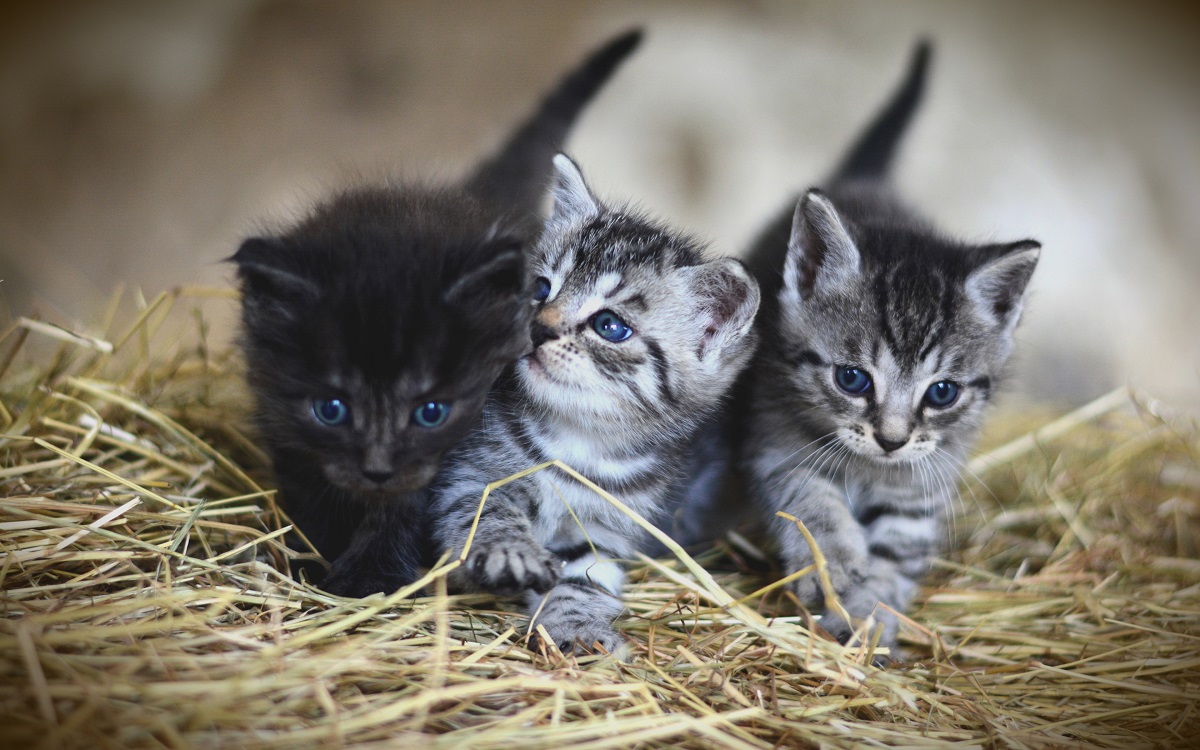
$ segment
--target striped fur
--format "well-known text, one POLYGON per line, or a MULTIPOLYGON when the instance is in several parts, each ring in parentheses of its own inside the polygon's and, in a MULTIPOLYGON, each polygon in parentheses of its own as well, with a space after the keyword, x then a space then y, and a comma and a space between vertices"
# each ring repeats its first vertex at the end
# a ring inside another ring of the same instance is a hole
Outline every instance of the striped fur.
MULTIPOLYGON (((929 49, 921 47, 898 94, 843 163, 853 165, 852 175, 837 174, 826 192, 811 190, 753 249, 750 261, 771 300, 759 315, 764 343, 749 373, 741 461, 750 492, 775 537, 786 574, 813 564, 813 553, 795 524, 774 516, 782 510, 802 520, 828 560, 830 578, 847 611, 856 619, 874 615, 883 625, 883 644, 894 645, 897 622, 879 603, 904 612, 942 537, 945 508, 954 501, 957 475, 995 385, 1001 383, 1028 282, 1038 259, 1039 245, 1032 241, 974 247, 948 239, 899 204, 886 187, 887 166, 922 89, 929 49), (958 397, 942 405, 934 396, 952 386, 958 397), (860 393, 852 372, 837 368, 854 368, 870 383, 860 393)), ((805 605, 820 607, 825 599, 814 574, 798 579, 791 588, 805 605)), ((821 625, 845 641, 853 625, 827 614, 821 625)))
MULTIPOLYGON (((662 519, 669 490, 681 474, 686 448, 700 423, 718 406, 755 347, 752 325, 759 298, 757 286, 740 262, 729 258, 706 262, 695 243, 637 215, 603 206, 591 195, 573 162, 560 154, 553 212, 530 266, 546 297, 535 303, 533 349, 491 395, 481 427, 451 454, 433 487, 436 536, 445 549, 462 550, 485 484, 552 459, 560 459, 649 519, 662 519), (617 315, 632 330, 627 339, 613 342, 602 337, 594 324, 605 310, 617 315)), ((528 592, 530 610, 562 650, 614 649, 622 642, 611 624, 621 611, 622 560, 629 559, 642 541, 640 528, 602 498, 560 472, 544 471, 501 487, 489 496, 459 584, 499 592, 528 592)))

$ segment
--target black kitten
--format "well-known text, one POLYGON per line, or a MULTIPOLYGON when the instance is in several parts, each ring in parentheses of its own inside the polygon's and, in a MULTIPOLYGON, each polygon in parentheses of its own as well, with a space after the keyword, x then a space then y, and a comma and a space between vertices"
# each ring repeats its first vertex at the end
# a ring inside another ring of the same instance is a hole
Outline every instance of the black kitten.
MULTIPOLYGON (((552 174, 552 158, 582 109, 641 40, 637 30, 611 40, 562 80, 496 155, 460 184, 440 187, 414 185, 350 189, 316 208, 309 217, 279 236, 248 239, 233 257, 242 284, 243 345, 259 428, 272 459, 283 502, 294 523, 332 565, 321 586, 332 593, 356 596, 395 589, 414 580, 422 549, 422 490, 436 473, 443 451, 456 443, 478 420, 486 394, 500 371, 529 347, 529 308, 525 277, 525 252, 540 232, 539 208, 552 174)), ((306 573, 318 578, 324 569, 307 564, 306 573)))

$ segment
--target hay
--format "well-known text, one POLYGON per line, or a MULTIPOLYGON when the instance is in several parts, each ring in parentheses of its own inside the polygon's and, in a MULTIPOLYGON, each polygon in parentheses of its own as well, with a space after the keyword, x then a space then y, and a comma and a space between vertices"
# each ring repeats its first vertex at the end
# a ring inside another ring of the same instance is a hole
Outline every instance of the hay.
POLYGON ((131 325, 94 335, 19 319, 0 343, 0 602, 0 745, 27 748, 275 748, 404 746, 558 748, 699 747, 1190 747, 1200 738, 1200 459, 1196 428, 1154 403, 1119 393, 974 460, 951 551, 938 563, 901 635, 908 659, 882 671, 873 666, 869 632, 845 649, 813 634, 761 564, 761 552, 738 536, 702 557, 635 562, 622 627, 634 643, 622 659, 531 652, 516 602, 445 594, 445 564, 426 576, 428 596, 344 600, 290 580, 281 535, 288 527, 271 494, 263 457, 245 431, 246 400, 235 355, 209 343, 204 320, 189 336, 154 335, 161 325, 223 293, 184 289, 139 305, 131 325))

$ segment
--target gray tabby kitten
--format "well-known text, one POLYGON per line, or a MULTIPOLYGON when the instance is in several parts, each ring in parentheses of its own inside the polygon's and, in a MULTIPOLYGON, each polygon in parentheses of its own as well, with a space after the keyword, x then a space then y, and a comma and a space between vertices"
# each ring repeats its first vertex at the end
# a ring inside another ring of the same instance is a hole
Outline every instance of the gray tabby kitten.
MULTIPOLYGON (((557 156, 552 215, 529 263, 534 277, 532 351, 518 361, 508 379, 492 393, 481 426, 453 452, 432 488, 435 534, 445 549, 462 550, 486 484, 551 459, 560 459, 652 521, 662 516, 671 485, 680 478, 685 450, 700 423, 715 410, 754 351, 753 320, 760 300, 757 286, 741 262, 727 257, 706 262, 695 242, 633 213, 605 206, 592 195, 576 166, 566 156, 557 156)), ((624 574, 619 560, 630 558, 642 542, 643 530, 596 494, 560 472, 549 469, 509 484, 488 496, 459 584, 500 593, 527 592, 529 610, 563 651, 612 650, 623 641, 611 625, 620 612, 624 574)))
MULTIPOLYGON (((851 150, 824 190, 811 189, 756 244, 748 261, 763 286, 763 345, 748 378, 749 403, 740 458, 750 491, 779 546, 785 573, 813 564, 811 549, 795 524, 774 516, 780 510, 801 518, 828 559, 830 579, 848 613, 855 619, 873 614, 883 625, 882 644, 894 645, 898 621, 880 603, 904 612, 943 535, 943 511, 955 492, 955 480, 991 395, 1003 376, 1040 245, 1031 239, 1007 244, 969 245, 946 237, 897 201, 885 182, 896 146, 921 97, 930 51, 927 42, 917 48, 904 84, 851 150)), ((816 574, 800 577, 791 587, 803 604, 820 607, 824 599, 816 574)), ((845 642, 853 626, 829 612, 821 621, 824 628, 845 642)))

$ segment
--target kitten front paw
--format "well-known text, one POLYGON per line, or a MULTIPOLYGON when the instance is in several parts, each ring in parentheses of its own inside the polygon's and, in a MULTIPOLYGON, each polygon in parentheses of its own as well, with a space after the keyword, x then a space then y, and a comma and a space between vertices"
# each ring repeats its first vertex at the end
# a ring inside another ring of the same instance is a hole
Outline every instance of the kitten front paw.
MULTIPOLYGON (((824 608, 827 595, 822 585, 819 571, 813 570, 807 574, 791 582, 788 587, 802 605, 814 611, 819 611, 824 608)), ((826 572, 834 589, 839 595, 851 589, 855 578, 853 563, 841 563, 836 559, 826 558, 826 572)), ((795 571, 812 565, 812 559, 798 558, 790 561, 787 570, 795 571)))
MULTIPOLYGON (((557 626, 553 630, 539 619, 537 623, 546 627, 546 631, 560 652, 564 654, 586 655, 598 653, 611 654, 621 647, 627 641, 610 625, 598 625, 577 628, 571 627, 562 628, 557 626)), ((541 639, 536 631, 531 638, 531 646, 536 650, 541 639)))
POLYGON ((790 583, 789 588, 802 605, 810 609, 819 610, 823 608, 825 595, 819 581, 817 574, 813 572, 790 583))
POLYGON ((841 585, 834 583, 837 598, 852 621, 848 623, 838 611, 826 609, 826 595, 815 572, 793 582, 790 587, 801 603, 816 613, 821 613, 820 626, 842 644, 847 643, 867 618, 873 618, 872 632, 864 633, 864 639, 874 638, 873 629, 883 626, 878 646, 895 649, 899 622, 893 612, 879 605, 885 600, 896 606, 903 604, 903 581, 893 581, 890 576, 862 574, 852 570, 838 569, 836 578, 831 568, 830 579, 844 581, 841 585))
MULTIPOLYGON (((843 643, 847 642, 854 631, 868 618, 873 618, 872 629, 864 634, 864 640, 869 641, 874 637, 874 630, 882 627, 878 645, 895 651, 900 619, 882 604, 880 592, 867 585, 860 585, 844 593, 841 597, 843 605, 854 621, 854 630, 839 616, 828 613, 822 618, 822 625, 829 621, 831 627, 825 628, 843 643)), ((893 602, 894 607, 900 602, 893 602)), ((893 593, 889 598, 895 597, 893 593)))
POLYGON ((363 598, 375 593, 391 594, 414 580, 416 575, 388 575, 376 572, 367 572, 348 566, 339 567, 336 563, 318 586, 323 590, 337 596, 352 598, 363 598))
POLYGON ((560 560, 533 539, 522 538, 515 540, 499 540, 489 543, 476 540, 466 561, 466 570, 473 583, 481 589, 498 594, 512 594, 530 590, 540 593, 547 591, 557 582, 562 565, 560 560))
POLYGON ((562 654, 612 653, 626 643, 625 639, 613 627, 612 622, 620 611, 619 601, 607 594, 600 595, 614 600, 615 604, 604 602, 597 606, 571 598, 555 597, 552 593, 531 625, 534 635, 532 639, 535 649, 538 638, 536 627, 541 625, 562 654))

